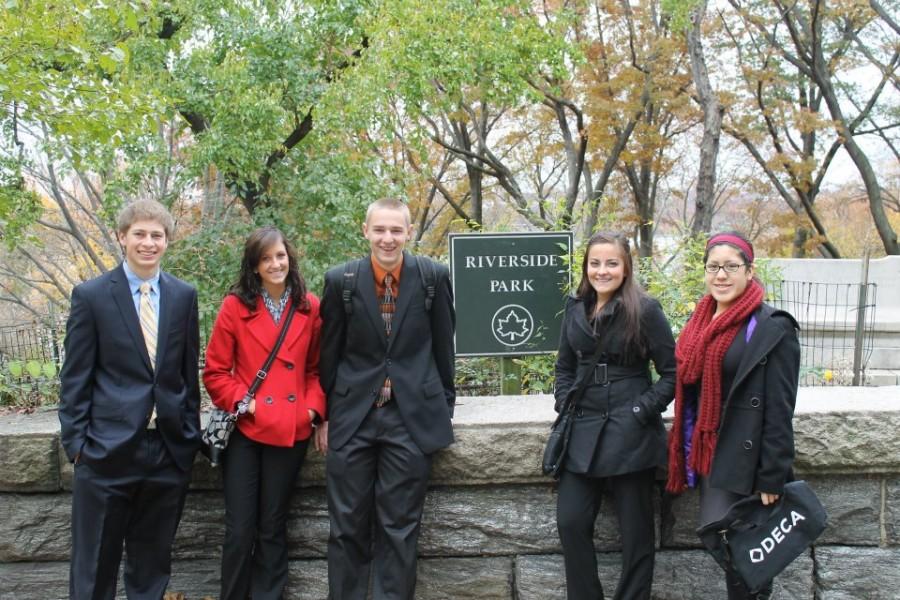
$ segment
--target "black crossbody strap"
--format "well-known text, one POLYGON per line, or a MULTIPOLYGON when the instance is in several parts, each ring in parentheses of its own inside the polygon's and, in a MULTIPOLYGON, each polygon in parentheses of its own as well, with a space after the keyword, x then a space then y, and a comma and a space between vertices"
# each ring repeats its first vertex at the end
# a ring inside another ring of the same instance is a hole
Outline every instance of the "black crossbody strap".
POLYGON ((292 320, 295 310, 293 304, 290 310, 286 316, 285 321, 281 328, 278 339, 275 344, 262 367, 259 369, 253 382, 248 389, 247 396, 253 397, 260 386, 266 377, 268 371, 272 364, 279 349, 283 342, 292 320))
POLYGON ((583 396, 586 390, 589 373, 595 369, 602 353, 601 344, 598 342, 591 357, 591 365, 590 369, 585 371, 584 375, 576 385, 576 390, 567 397, 567 405, 561 408, 560 415, 568 410, 574 410, 577 404, 583 396))

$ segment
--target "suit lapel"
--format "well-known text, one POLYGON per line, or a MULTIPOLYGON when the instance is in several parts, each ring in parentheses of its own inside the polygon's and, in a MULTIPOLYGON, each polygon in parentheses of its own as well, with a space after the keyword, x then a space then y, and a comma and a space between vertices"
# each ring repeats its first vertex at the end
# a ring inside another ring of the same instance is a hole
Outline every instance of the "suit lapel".
POLYGON ((148 370, 152 372, 150 360, 146 347, 130 288, 122 266, 120 264, 112 273, 110 281, 110 293, 119 311, 126 329, 129 333, 139 354, 148 370))
POLYGON ((416 287, 419 281, 419 277, 417 259, 404 251, 404 256, 400 279, 400 284, 392 324, 392 334, 388 342, 388 347, 390 347, 398 332, 415 293, 416 287))
POLYGON ((159 280, 160 308, 160 312, 158 322, 157 345, 157 351, 156 362, 157 366, 162 365, 167 346, 169 329, 169 324, 171 321, 174 303, 174 294, 171 283, 168 277, 165 273, 161 272, 159 280))
POLYGON ((363 258, 360 266, 357 287, 364 305, 367 313, 378 338, 385 347, 388 343, 383 317, 381 315, 380 302, 375 290, 374 272, 371 263, 371 257, 363 258))

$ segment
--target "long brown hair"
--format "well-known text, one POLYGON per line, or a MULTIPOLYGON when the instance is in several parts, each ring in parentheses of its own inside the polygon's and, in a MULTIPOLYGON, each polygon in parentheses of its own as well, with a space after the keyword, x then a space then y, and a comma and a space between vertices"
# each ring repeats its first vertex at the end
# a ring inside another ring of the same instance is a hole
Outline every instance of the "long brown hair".
POLYGON ((585 250, 581 268, 582 278, 575 295, 582 300, 587 310, 592 310, 597 301, 597 295, 588 278, 587 271, 590 250, 593 246, 601 244, 610 244, 615 246, 619 252, 625 267, 625 274, 623 282, 618 289, 614 292, 613 299, 618 298, 621 302, 625 320, 624 335, 624 354, 643 353, 645 344, 642 339, 640 326, 642 301, 646 294, 634 275, 634 269, 629 240, 624 234, 618 232, 602 231, 596 233, 588 240, 585 250))
POLYGON ((305 314, 310 309, 307 299, 307 291, 304 279, 300 273, 299 269, 296 249, 280 230, 271 226, 257 228, 246 240, 238 279, 228 292, 237 296, 249 309, 256 310, 257 300, 262 292, 262 284, 260 276, 256 273, 260 260, 264 252, 279 242, 283 243, 289 259, 287 282, 291 289, 291 295, 292 305, 305 314))

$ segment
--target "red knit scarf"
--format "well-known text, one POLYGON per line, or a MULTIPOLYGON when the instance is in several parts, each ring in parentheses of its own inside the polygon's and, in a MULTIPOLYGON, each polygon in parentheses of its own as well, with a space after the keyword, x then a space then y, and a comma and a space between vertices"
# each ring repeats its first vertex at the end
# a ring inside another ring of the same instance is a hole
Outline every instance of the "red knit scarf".
POLYGON ((697 414, 692 436, 689 467, 695 472, 705 476, 709 474, 715 450, 722 406, 721 375, 724 356, 742 326, 762 303, 765 291, 758 282, 752 279, 744 292, 725 312, 713 319, 717 304, 710 294, 703 297, 679 336, 675 351, 676 360, 675 417, 669 437, 669 462, 667 490, 674 494, 681 494, 687 487, 684 450, 683 414, 685 399, 684 388, 686 384, 697 384, 701 382, 697 414))

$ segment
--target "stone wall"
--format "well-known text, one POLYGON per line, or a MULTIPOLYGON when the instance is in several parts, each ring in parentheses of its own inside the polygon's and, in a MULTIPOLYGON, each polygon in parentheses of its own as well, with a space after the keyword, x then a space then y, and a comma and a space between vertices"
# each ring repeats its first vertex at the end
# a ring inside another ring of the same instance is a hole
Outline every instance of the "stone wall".
MULTIPOLYGON (((418 599, 489 599, 548 600, 566 597, 559 543, 555 528, 555 487, 539 473, 539 461, 552 413, 551 397, 462 398, 455 422, 458 443, 437 456, 423 524, 418 599)), ((813 485, 829 512, 829 527, 816 546, 800 558, 776 581, 777 599, 900 599, 900 402, 900 387, 874 388, 802 388, 795 423, 798 450, 797 471, 813 485)), ((59 447, 57 415, 52 412, 37 415, 0 417, 0 600, 49 600, 67 597, 71 471, 59 447)), ((189 600, 215 596, 218 588, 218 556, 222 537, 223 505, 218 474, 200 459, 195 466, 192 488, 177 537, 171 590, 183 592, 189 600)), ((672 501, 659 496, 658 546, 654 599, 724 599, 723 579, 717 566, 699 547, 694 533, 697 497, 691 493, 672 501)), ((301 486, 294 498, 288 526, 291 566, 288 599, 323 599, 327 596, 325 552, 328 528, 324 497, 322 460, 312 456, 303 470, 301 486)), ((610 597, 618 580, 619 542, 615 519, 605 504, 598 519, 596 541, 602 579, 610 597)))

